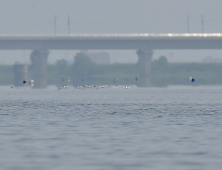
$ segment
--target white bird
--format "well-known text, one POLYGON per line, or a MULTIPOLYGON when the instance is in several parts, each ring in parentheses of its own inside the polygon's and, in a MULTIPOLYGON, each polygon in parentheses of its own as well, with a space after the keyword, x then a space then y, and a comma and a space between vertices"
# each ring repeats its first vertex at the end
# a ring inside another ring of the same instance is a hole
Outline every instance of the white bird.
POLYGON ((85 88, 81 86, 77 86, 73 88, 73 92, 74 90, 75 89, 81 89, 85 90, 85 88))
POLYGON ((69 87, 67 86, 63 85, 65 86, 60 87, 58 90, 59 91, 61 89, 65 89, 69 87))
POLYGON ((105 86, 101 86, 97 87, 97 89, 96 90, 100 88, 105 88, 106 84, 105 86))
POLYGON ((129 86, 125 86, 125 89, 134 88, 130 86, 129 86))

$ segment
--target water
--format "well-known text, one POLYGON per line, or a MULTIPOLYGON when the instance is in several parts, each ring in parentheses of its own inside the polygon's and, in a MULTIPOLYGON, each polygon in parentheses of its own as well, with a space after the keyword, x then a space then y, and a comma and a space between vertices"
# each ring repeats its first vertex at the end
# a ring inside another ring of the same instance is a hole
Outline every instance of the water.
POLYGON ((0 92, 0 169, 18 170, 43 169, 52 170, 81 169, 94 170, 110 170, 153 169, 157 170, 168 169, 221 169, 222 165, 222 87, 185 87, 152 88, 144 89, 119 89, 77 90, 73 91, 69 89, 57 91, 56 87, 52 87, 43 90, 21 89, 10 89, 10 87, 1 87, 0 92))

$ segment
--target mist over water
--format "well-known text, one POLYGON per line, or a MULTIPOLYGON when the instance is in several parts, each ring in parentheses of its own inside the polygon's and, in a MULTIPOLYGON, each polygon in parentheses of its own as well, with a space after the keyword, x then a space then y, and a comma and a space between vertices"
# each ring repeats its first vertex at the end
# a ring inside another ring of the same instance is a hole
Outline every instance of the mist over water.
MULTIPOLYGON (((37 44, 35 48, 16 50, 13 46, 0 51, 0 82, 1 86, 0 93, 0 170, 67 170, 71 169, 84 170, 145 170, 149 169, 160 170, 178 170, 185 169, 216 170, 222 168, 222 126, 221 122, 222 116, 222 86, 197 86, 209 84, 222 84, 221 68, 220 64, 207 63, 197 64, 204 61, 213 62, 221 62, 222 50, 217 48, 217 41, 211 50, 202 49, 196 50, 193 46, 186 50, 178 49, 153 49, 153 64, 151 74, 152 85, 161 87, 173 84, 192 85, 187 77, 191 76, 195 78, 194 86, 172 86, 165 88, 123 88, 115 89, 111 88, 87 89, 58 89, 53 86, 43 89, 19 88, 11 88, 13 80, 13 71, 12 66, 15 62, 31 64, 30 55, 35 49, 49 51, 48 62, 48 78, 47 85, 69 85, 68 81, 62 79, 70 77, 72 85, 99 84, 122 84, 131 85, 138 82, 134 79, 143 72, 135 71, 138 60, 137 50, 147 50, 136 45, 135 49, 129 50, 124 49, 116 50, 87 49, 91 52, 104 52, 109 53, 111 63, 126 63, 127 69, 119 69, 125 65, 119 64, 115 67, 106 65, 103 67, 98 65, 90 68, 100 68, 94 72, 90 69, 81 67, 75 71, 70 64, 74 62, 74 57, 82 49, 72 50, 45 49, 46 45, 37 44), (76 73, 82 73, 84 71, 91 76, 81 75, 71 76, 76 73), (158 62, 160 56, 165 56, 165 62, 158 62), (87 82, 92 77, 94 82, 87 82), (181 65, 182 61, 188 63, 181 65), (87 81, 81 81, 83 77, 87 81), (75 82, 71 80, 81 80, 75 82)), ((114 0, 110 1, 98 0, 37 0, 14 0, 6 1, 0 0, 0 37, 9 36, 45 35, 49 36, 91 34, 120 34, 205 33, 221 33, 222 0, 188 0, 184 1, 172 0, 139 0, 114 0)), ((32 65, 26 80, 32 79, 37 83, 32 65)), ((45 71, 41 64, 35 67, 45 71)), ((5 43, 1 42, 2 50, 5 43)), ((45 80, 38 82, 45 84, 45 80)))
MULTIPOLYGON (((221 18, 222 13, 221 9, 222 1, 218 0, 188 0, 184 1, 172 0, 148 0, 142 0, 138 1, 132 0, 114 0, 110 1, 98 0, 62 0, 64 1, 56 0, 18 0, 9 0, 11 1, 0 0, 1 4, 0 9, 1 13, 0 18, 1 26, 0 31, 0 35, 54 35, 54 18, 56 15, 56 31, 57 35, 68 35, 68 14, 70 17, 70 34, 117 34, 146 33, 187 33, 187 18, 189 14, 189 33, 201 33, 202 29, 201 25, 202 14, 204 17, 204 33, 220 33, 222 25, 221 18)), ((170 62, 201 62, 202 59, 210 56, 214 58, 221 58, 222 54, 222 50, 160 50, 154 52, 154 58, 164 55, 168 58, 170 62)), ((16 61, 30 63, 29 59, 31 51, 21 50, 23 51, 0 51, 0 64, 14 64, 16 61)), ((134 50, 132 53, 125 50, 121 52, 117 51, 109 51, 113 63, 118 62, 137 62, 137 57, 134 50)), ((51 51, 48 61, 55 64, 56 60, 64 58, 68 60, 73 60, 73 56, 80 51, 51 51)))
POLYGON ((222 165, 222 151, 221 142, 222 138, 221 119, 222 102, 221 98, 222 90, 221 86, 215 87, 208 86, 202 87, 175 86, 166 88, 147 88, 123 89, 113 89, 109 88, 96 90, 94 89, 81 90, 63 89, 59 91, 54 87, 42 90, 35 90, 26 88, 14 89, 10 89, 10 87, 1 87, 0 92, 0 169, 90 169, 145 169, 149 168, 156 169, 220 169, 222 165))

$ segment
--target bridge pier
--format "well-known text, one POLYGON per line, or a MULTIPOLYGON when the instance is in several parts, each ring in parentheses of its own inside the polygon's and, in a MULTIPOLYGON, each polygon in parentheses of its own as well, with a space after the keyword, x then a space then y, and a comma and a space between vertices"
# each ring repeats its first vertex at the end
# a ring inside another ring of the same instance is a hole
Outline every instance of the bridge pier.
POLYGON ((151 50, 139 50, 138 49, 137 54, 139 58, 138 60, 139 72, 140 76, 139 74, 138 85, 141 87, 150 87, 151 85, 151 61, 153 53, 153 51, 151 50))
POLYGON ((32 67, 34 74, 34 87, 37 88, 46 88, 47 78, 47 62, 49 51, 47 50, 35 50, 31 53, 30 57, 32 62, 32 67))

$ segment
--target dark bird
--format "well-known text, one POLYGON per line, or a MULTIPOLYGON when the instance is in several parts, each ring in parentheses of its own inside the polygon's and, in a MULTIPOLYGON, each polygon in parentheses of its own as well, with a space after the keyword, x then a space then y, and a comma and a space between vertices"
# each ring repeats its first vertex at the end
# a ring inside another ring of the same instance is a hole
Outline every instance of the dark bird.
POLYGON ((189 77, 189 79, 193 84, 195 81, 196 80, 192 77, 189 77))
POLYGON ((24 79, 23 84, 26 84, 26 81, 24 79))
POLYGON ((59 88, 58 91, 61 89, 65 89, 69 87, 67 86, 63 86, 59 88))
POLYGON ((100 88, 105 88, 106 84, 105 86, 101 86, 97 87, 96 91, 97 90, 100 88))

